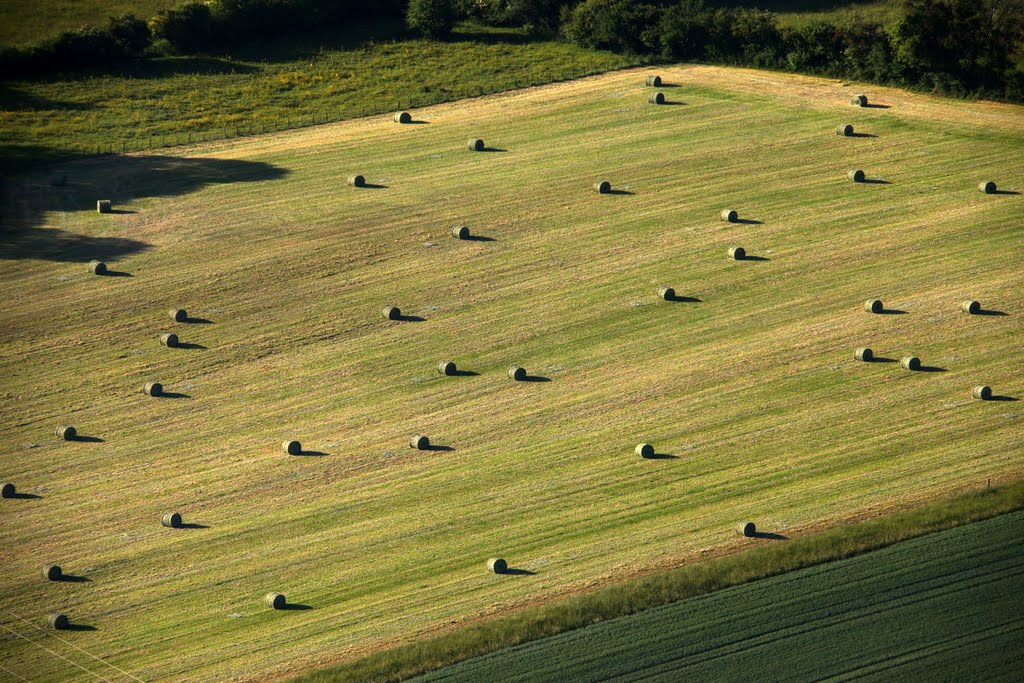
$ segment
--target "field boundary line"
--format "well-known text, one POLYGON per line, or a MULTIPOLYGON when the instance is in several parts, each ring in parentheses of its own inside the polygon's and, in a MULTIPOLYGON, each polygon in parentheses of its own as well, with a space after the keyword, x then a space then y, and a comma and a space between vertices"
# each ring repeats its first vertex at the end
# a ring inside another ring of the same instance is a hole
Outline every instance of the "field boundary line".
POLYGON ((3 624, 0 624, 0 627, 19 638, 20 638, 31 644, 38 646, 45 651, 94 676, 107 683, 113 683, 113 682, 97 673, 50 649, 41 644, 26 637, 3 624))

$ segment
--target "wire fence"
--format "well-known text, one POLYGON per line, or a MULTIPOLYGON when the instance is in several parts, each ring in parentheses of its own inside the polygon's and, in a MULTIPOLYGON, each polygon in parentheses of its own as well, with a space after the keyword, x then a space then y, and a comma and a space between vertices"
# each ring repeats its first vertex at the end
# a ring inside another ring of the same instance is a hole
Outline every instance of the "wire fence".
POLYGON ((639 64, 629 64, 613 69, 576 67, 557 73, 545 73, 527 77, 518 77, 499 85, 469 87, 463 90, 445 90, 386 101, 371 105, 346 106, 343 102, 335 108, 322 107, 311 112, 286 116, 258 117, 246 122, 226 124, 203 130, 137 136, 110 142, 78 145, 68 150, 68 156, 89 157, 129 153, 246 137, 297 129, 424 107, 468 98, 477 97, 554 83, 563 82, 628 68, 635 68, 639 64))

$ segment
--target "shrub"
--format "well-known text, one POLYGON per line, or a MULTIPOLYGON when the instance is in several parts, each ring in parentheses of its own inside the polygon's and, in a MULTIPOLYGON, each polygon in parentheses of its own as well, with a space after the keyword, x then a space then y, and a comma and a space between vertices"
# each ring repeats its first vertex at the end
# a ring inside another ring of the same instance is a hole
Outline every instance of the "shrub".
POLYGON ((443 39, 449 37, 458 17, 453 0, 410 0, 406 14, 406 22, 408 26, 426 37, 434 39, 443 39))

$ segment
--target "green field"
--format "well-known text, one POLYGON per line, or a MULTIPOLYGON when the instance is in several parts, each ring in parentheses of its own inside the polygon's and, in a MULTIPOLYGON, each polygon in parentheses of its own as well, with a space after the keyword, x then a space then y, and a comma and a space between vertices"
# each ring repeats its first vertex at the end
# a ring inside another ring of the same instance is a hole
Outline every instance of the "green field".
POLYGON ((85 26, 106 26, 109 17, 128 12, 146 20, 163 10, 182 4, 182 0, 46 0, 42 2, 35 0, 4 0, 0 5, 0 47, 11 46, 32 45, 65 31, 76 30, 85 26))
POLYGON ((415 679, 424 683, 469 681, 754 680, 1019 680, 1024 630, 1024 547, 1020 542, 1024 511, 915 539, 866 555, 747 584, 471 660, 415 679))
POLYGON ((751 517, 766 531, 793 536, 1020 474, 1022 296, 1021 195, 980 195, 976 183, 992 177, 1008 192, 1024 190, 1024 108, 984 103, 957 103, 873 87, 867 95, 886 108, 854 109, 847 103, 854 88, 819 79, 707 67, 664 68, 671 106, 650 106, 640 70, 416 110, 419 125, 400 126, 382 117, 152 154, 82 161, 66 165, 66 186, 42 171, 3 185, 0 276, 6 301, 0 320, 1 478, 40 498, 3 500, 3 625, 21 634, 0 641, 5 668, 34 680, 93 680, 54 653, 100 673, 113 665, 148 681, 255 680, 291 674, 738 546, 734 522, 751 517), (864 344, 889 360, 915 352, 930 371, 910 373, 891 362, 856 363, 851 352, 864 344), (52 638, 34 629, 58 607, 86 629, 52 638), (260 601, 271 589, 310 609, 274 613, 260 601), (45 561, 90 581, 52 584, 38 576, 45 561), (483 562, 499 554, 523 575, 488 575, 483 562), (504 372, 513 362, 550 381, 512 383, 504 372), (56 442, 52 431, 69 423, 96 441, 56 442), (202 528, 164 529, 158 519, 172 509, 202 528), (965 316, 958 304, 970 296, 1002 315, 965 316), (320 456, 284 457, 279 442, 292 437, 320 456), (140 392, 146 381, 162 381, 178 398, 151 399, 140 392), (103 258, 124 277, 89 276, 84 263, 103 258), (878 296, 903 315, 869 315, 862 300, 878 296), (434 367, 447 357, 475 375, 443 378, 434 367), (388 322, 379 313, 389 302, 423 321, 388 322), (166 310, 179 305, 207 323, 172 324, 166 310), (415 432, 450 450, 412 451, 406 443, 415 432), (888 184, 852 184, 844 178, 855 165, 888 184), (640 440, 653 443, 663 458, 640 460, 631 450, 640 440), (662 283, 697 301, 663 302, 655 294, 662 283), (456 223, 491 241, 455 241, 448 234, 456 223), (163 349, 156 337, 174 329, 189 348, 163 349), (1001 401, 973 401, 970 388, 989 383, 1001 401), (761 260, 729 261, 725 249, 738 243, 761 260), (841 138, 832 130, 846 120, 871 137, 841 138), (717 213, 730 206, 751 223, 721 224, 717 213), (596 195, 590 184, 607 177, 622 194, 596 195), (465 142, 475 135, 500 152, 470 153, 465 142), (352 172, 381 187, 356 190, 343 181, 352 172), (113 198, 117 215, 95 214, 99 198, 113 198))

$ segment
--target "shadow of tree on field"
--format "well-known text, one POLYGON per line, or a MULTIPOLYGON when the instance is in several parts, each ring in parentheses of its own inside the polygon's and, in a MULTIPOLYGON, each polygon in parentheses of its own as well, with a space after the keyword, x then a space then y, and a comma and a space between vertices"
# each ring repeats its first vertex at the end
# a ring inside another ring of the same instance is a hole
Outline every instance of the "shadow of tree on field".
POLYGON ((151 245, 133 238, 81 235, 56 227, 44 227, 50 214, 95 211, 97 199, 110 199, 116 207, 144 197, 172 197, 194 192, 208 185, 276 180, 284 177, 288 170, 266 163, 236 159, 190 158, 156 155, 141 156, 114 156, 72 162, 62 167, 63 184, 54 185, 49 182, 54 170, 48 169, 4 180, 0 186, 0 260, 37 259, 62 262, 86 262, 93 259, 109 261, 148 249, 151 245))

